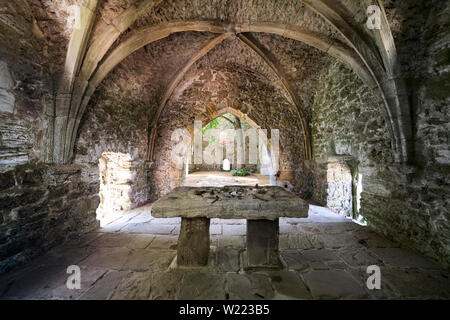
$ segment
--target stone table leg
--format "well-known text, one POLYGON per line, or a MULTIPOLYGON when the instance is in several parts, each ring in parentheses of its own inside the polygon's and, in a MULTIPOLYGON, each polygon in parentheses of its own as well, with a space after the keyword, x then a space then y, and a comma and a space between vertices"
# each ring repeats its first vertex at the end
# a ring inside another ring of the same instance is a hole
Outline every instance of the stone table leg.
POLYGON ((282 266, 279 259, 279 222, 277 218, 275 221, 267 220, 247 220, 247 237, 246 267, 248 269, 261 267, 264 268, 281 268, 282 266))
POLYGON ((206 218, 182 218, 180 232, 177 247, 177 266, 203 266, 207 265, 208 261, 210 245, 210 237, 209 233, 210 223, 210 219, 206 218))

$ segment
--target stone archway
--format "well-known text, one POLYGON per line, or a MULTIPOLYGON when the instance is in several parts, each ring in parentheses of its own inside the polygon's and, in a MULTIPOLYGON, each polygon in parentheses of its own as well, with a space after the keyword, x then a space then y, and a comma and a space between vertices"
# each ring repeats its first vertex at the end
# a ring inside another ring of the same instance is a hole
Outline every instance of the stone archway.
MULTIPOLYGON (((55 142, 54 157, 57 162, 67 162, 72 155, 74 143, 83 112, 96 88, 106 75, 121 61, 133 52, 149 43, 166 37, 174 32, 199 31, 217 33, 222 35, 212 42, 220 42, 225 38, 234 34, 264 58, 268 64, 272 66, 287 90, 292 94, 293 90, 273 61, 266 60, 267 56, 244 34, 249 32, 277 34, 290 39, 303 42, 329 54, 344 62, 361 77, 369 87, 379 92, 383 101, 385 117, 389 121, 392 141, 392 147, 398 162, 407 162, 411 152, 411 130, 408 103, 396 58, 396 51, 383 8, 383 30, 381 35, 369 40, 361 38, 359 31, 348 13, 336 4, 320 1, 301 1, 341 35, 345 42, 328 39, 322 34, 302 29, 297 26, 278 22, 226 23, 203 21, 168 22, 162 25, 146 27, 134 32, 107 54, 115 41, 138 17, 157 3, 149 0, 122 13, 114 23, 103 27, 88 49, 86 49, 86 40, 89 36, 92 22, 92 17, 97 5, 97 0, 85 11, 89 13, 81 29, 74 36, 74 48, 70 48, 67 61, 71 70, 65 78, 69 79, 62 86, 58 97, 63 112, 56 111, 60 121, 55 123, 64 132, 64 138, 55 142), (86 50, 88 52, 84 61, 79 61, 86 50), (112 36, 110 41, 103 40, 110 35, 112 36), (121 25, 119 18, 127 22, 121 25)), ((303 111, 294 95, 293 100, 300 115, 305 136, 305 158, 309 160, 311 153, 310 134, 303 111)), ((216 44, 212 43, 196 55, 199 59, 216 44)), ((153 139, 157 132, 152 132, 153 139)), ((155 125, 152 130, 157 130, 155 125)))
MULTIPOLYGON (((272 140, 272 132, 268 129, 262 128, 246 114, 236 108, 225 106, 221 103, 218 104, 223 106, 217 109, 211 106, 206 108, 207 112, 201 115, 199 119, 202 128, 208 123, 225 115, 230 114, 243 121, 252 129, 256 131, 258 147, 257 162, 255 165, 256 170, 251 171, 256 172, 261 175, 267 175, 269 178, 262 183, 266 184, 275 184, 275 178, 278 168, 278 163, 276 163, 282 151, 282 148, 278 140, 278 135, 274 136, 274 140, 272 140), (259 171, 265 170, 263 173, 259 171), (262 149, 260 149, 262 144, 262 149), (276 150, 271 149, 276 148, 276 150)), ((191 144, 190 150, 188 147, 183 155, 183 164, 182 168, 173 169, 169 170, 170 187, 172 188, 183 185, 186 175, 191 171, 186 168, 196 167, 195 171, 205 171, 198 168, 204 168, 203 166, 197 167, 193 164, 193 149, 191 144)), ((249 160, 249 151, 248 149, 251 138, 244 134, 243 142, 244 150, 244 160, 249 160)), ((191 124, 186 127, 186 131, 190 134, 190 142, 194 141, 194 133, 195 131, 194 124, 191 124)), ((220 171, 221 165, 216 165, 215 169, 220 171)), ((234 146, 238 142, 234 136, 234 146)), ((222 155, 226 158, 226 152, 222 155)), ((248 168, 248 163, 246 163, 248 168)))
POLYGON ((131 156, 128 154, 113 152, 104 152, 99 160, 100 182, 99 194, 100 198, 100 203, 97 212, 97 218, 101 223, 110 221, 117 218, 119 212, 131 209, 133 206, 132 192, 133 184, 133 176, 131 156))

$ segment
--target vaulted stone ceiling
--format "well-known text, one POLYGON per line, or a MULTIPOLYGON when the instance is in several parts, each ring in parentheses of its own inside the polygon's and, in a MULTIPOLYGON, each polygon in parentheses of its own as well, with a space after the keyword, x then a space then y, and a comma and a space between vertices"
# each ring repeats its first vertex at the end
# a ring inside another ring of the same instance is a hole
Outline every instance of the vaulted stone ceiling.
MULTIPOLYGON (((188 32, 175 34, 151 44, 131 55, 116 67, 101 84, 98 89, 105 93, 116 90, 130 94, 149 104, 149 111, 153 111, 158 105, 159 99, 170 82, 179 70, 179 66, 184 65, 202 46, 213 38, 212 34, 195 32, 188 32)), ((261 81, 280 91, 279 94, 286 99, 286 103, 292 104, 291 98, 284 89, 279 79, 272 69, 252 50, 236 38, 226 40, 217 46, 192 66, 185 75, 176 88, 170 102, 174 101, 193 86, 199 86, 199 77, 212 69, 225 69, 229 72, 239 72, 241 80, 240 87, 244 86, 247 81, 261 81), (245 76, 244 71, 250 76, 245 76)), ((292 40, 285 41, 282 37, 260 34, 257 39, 268 48, 286 72, 286 76, 296 87, 303 106, 309 111, 311 101, 314 91, 315 83, 326 58, 325 54, 300 42, 292 40)), ((195 98, 198 103, 220 102, 219 97, 210 101, 200 94, 195 98)), ((253 92, 256 98, 261 93, 253 92)), ((233 94, 239 95, 239 90, 233 94)))
POLYGON ((67 0, 63 1, 37 0, 20 0, 2 5, 2 19, 13 32, 1 32, 1 40, 8 56, 19 56, 32 61, 48 75, 57 96, 55 116, 68 118, 55 123, 58 132, 63 132, 62 137, 55 137, 52 159, 56 162, 67 162, 70 157, 82 117, 92 95, 98 90, 108 91, 119 89, 140 99, 149 105, 148 116, 154 118, 152 125, 154 129, 158 126, 159 119, 174 91, 185 89, 195 75, 203 72, 202 68, 224 67, 249 69, 279 90, 298 114, 305 137, 305 158, 311 157, 309 123, 311 103, 315 90, 315 82, 327 54, 340 59, 356 72, 372 88, 380 91, 386 105, 384 112, 390 123, 394 149, 400 162, 408 158, 408 144, 411 136, 408 111, 399 109, 398 93, 402 86, 395 77, 398 73, 389 35, 379 38, 362 26, 367 19, 366 7, 374 1, 284 0, 245 1, 205 0, 190 1, 170 0, 67 0), (75 6, 79 6, 81 20, 75 19, 75 6), (23 39, 18 43, 14 41, 18 34, 23 39))

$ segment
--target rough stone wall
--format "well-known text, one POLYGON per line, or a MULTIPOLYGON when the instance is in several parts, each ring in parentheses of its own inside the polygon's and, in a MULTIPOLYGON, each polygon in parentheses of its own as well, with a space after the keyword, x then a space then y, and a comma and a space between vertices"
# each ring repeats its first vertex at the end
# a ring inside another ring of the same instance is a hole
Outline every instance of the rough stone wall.
POLYGON ((96 192, 98 185, 84 178, 80 167, 72 165, 60 166, 34 165, 27 164, 18 166, 2 174, 2 178, 0 182, 0 273, 6 272, 16 265, 20 264, 58 244, 86 232, 91 231, 98 227, 95 214, 99 201, 96 192))
MULTIPOLYGON (((413 117, 413 132, 415 139, 415 157, 411 168, 401 168, 394 174, 396 182, 389 185, 390 190, 403 190, 400 192, 394 191, 395 198, 400 199, 395 204, 398 215, 386 220, 379 224, 379 231, 390 230, 394 227, 403 231, 399 237, 403 243, 408 244, 441 261, 444 266, 450 266, 450 219, 448 195, 450 191, 449 183, 450 153, 449 128, 450 130, 450 37, 449 33, 450 3, 444 0, 434 0, 432 1, 396 1, 396 9, 392 15, 399 27, 394 34, 401 64, 409 91, 413 117), (401 179, 397 175, 404 175, 401 179), (401 30, 410 30, 402 33, 401 30)), ((392 175, 387 172, 385 176, 389 182, 392 175)))
POLYGON ((68 17, 69 13, 68 8, 70 5, 79 3, 83 0, 64 1, 32 0, 17 0, 15 1, 2 1, 0 4, 0 54, 15 60, 19 63, 27 65, 31 62, 34 66, 38 68, 37 72, 44 71, 57 77, 59 72, 63 71, 67 46, 73 27, 73 21, 69 21, 68 17))
POLYGON ((128 160, 119 169, 124 169, 129 177, 124 180, 119 177, 114 178, 111 185, 102 191, 116 189, 127 188, 126 196, 128 204, 118 202, 116 206, 109 208, 115 210, 126 210, 137 206, 147 201, 148 197, 146 157, 148 142, 147 130, 148 126, 147 107, 141 100, 136 98, 136 92, 124 92, 122 88, 117 87, 112 90, 99 90, 91 101, 80 128, 80 133, 75 147, 74 162, 83 167, 83 171, 90 174, 92 182, 99 182, 99 159, 106 153, 121 155, 128 160))
MULTIPOLYGON (((414 126, 417 143, 423 150, 416 150, 416 164, 412 166, 393 163, 390 146, 389 134, 381 111, 383 107, 378 100, 360 81, 355 75, 333 59, 329 63, 328 71, 324 72, 320 81, 314 104, 312 122, 314 163, 314 199, 324 204, 326 196, 326 160, 336 155, 350 156, 351 164, 362 176, 362 186, 360 214, 367 219, 369 226, 388 237, 425 254, 438 261, 444 266, 449 266, 450 248, 449 244, 448 181, 448 158, 445 153, 432 151, 441 148, 444 142, 448 149, 448 132, 442 132, 448 124, 448 112, 443 111, 448 107, 448 94, 431 85, 427 77, 432 77, 431 71, 436 72, 435 76, 441 77, 448 72, 448 60, 444 68, 439 57, 443 56, 442 50, 431 50, 429 58, 423 62, 420 79, 415 79, 421 84, 419 90, 413 87, 408 88, 417 108, 414 126)), ((435 39, 442 47, 442 39, 435 39)))
MULTIPOLYGON (((112 151, 131 155, 133 160, 132 169, 134 176, 130 200, 134 206, 146 201, 148 196, 145 156, 147 144, 147 131, 148 119, 141 86, 130 86, 130 81, 145 82, 129 73, 130 78, 126 78, 123 68, 127 69, 130 65, 125 63, 103 83, 89 105, 78 136, 72 165, 58 166, 43 163, 46 159, 46 145, 50 143, 47 130, 48 122, 47 112, 52 109, 54 90, 53 81, 57 79, 50 76, 34 63, 6 55, 3 57, 0 51, 0 65, 2 72, 0 76, 0 164, 0 273, 5 271, 56 245, 80 234, 97 228, 96 211, 99 204, 99 159, 103 152, 112 151)), ((135 69, 143 68, 133 63, 135 69)))
POLYGON ((52 84, 48 76, 31 64, 7 59, 1 60, 0 54, 0 172, 12 169, 17 165, 40 161, 45 158, 44 145, 47 141, 47 132, 46 130, 47 120, 45 113, 52 104, 52 84))
POLYGON ((46 146, 50 144, 48 126, 54 99, 54 84, 58 78, 57 74, 63 68, 67 41, 63 19, 60 14, 64 9, 54 7, 55 2, 47 1, 45 5, 36 0, 28 1, 3 1, 0 5, 0 274, 60 243, 81 233, 92 230, 98 226, 95 217, 95 209, 99 203, 94 190, 99 187, 87 181, 79 168, 75 166, 56 166, 42 164, 47 159, 46 146))
POLYGON ((48 123, 47 113, 51 108, 53 101, 53 86, 51 77, 35 64, 6 55, 0 63, 0 190, 0 273, 5 272, 58 244, 98 227, 95 217, 95 210, 98 205, 98 181, 93 181, 76 166, 64 166, 44 165, 46 154, 46 146, 49 142, 47 129, 48 123))
POLYGON ((330 58, 328 64, 328 70, 323 73, 314 102, 312 116, 313 157, 317 161, 313 164, 314 172, 314 193, 313 198, 320 203, 326 204, 328 195, 327 190, 328 186, 327 175, 327 159, 336 156, 352 156, 359 164, 359 171, 366 167, 369 172, 373 166, 391 164, 393 160, 391 153, 390 136, 383 115, 383 105, 357 77, 337 60, 330 58))

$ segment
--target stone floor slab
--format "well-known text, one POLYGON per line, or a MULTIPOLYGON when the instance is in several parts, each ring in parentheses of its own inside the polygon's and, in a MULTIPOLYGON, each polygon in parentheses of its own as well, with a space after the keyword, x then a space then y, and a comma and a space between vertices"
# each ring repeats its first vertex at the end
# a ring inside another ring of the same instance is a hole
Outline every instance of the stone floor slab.
POLYGON ((271 299, 275 296, 273 289, 271 285, 270 279, 267 275, 255 273, 241 274, 231 273, 226 274, 226 289, 227 297, 231 300, 256 300, 271 299))
POLYGON ((177 246, 178 236, 172 235, 156 235, 152 242, 151 242, 147 248, 149 249, 156 248, 167 249, 171 249, 176 250, 177 246))
POLYGON ((150 291, 149 299, 154 300, 173 300, 178 297, 182 282, 185 275, 185 272, 178 270, 171 270, 164 272, 157 272, 153 273, 150 291))
POLYGON ((279 271, 267 272, 271 280, 273 287, 275 291, 275 295, 274 299, 280 299, 287 300, 294 299, 307 300, 312 298, 307 288, 303 282, 300 278, 295 272, 283 270, 284 271, 279 271))
POLYGON ((318 249, 323 247, 322 241, 318 235, 307 233, 298 233, 300 234, 295 234, 281 235, 279 244, 281 249, 298 249, 303 250, 314 249, 318 249))
POLYGON ((153 218, 152 223, 155 224, 176 225, 179 225, 181 222, 181 218, 153 218))
MULTIPOLYGON (((156 220, 148 213, 142 213, 137 215, 128 221, 128 223, 133 223, 131 224, 140 223, 144 223, 149 222, 153 220, 156 220)), ((154 221, 155 223, 157 222, 155 221, 154 221)))
POLYGON ((332 250, 328 249, 313 249, 311 250, 307 250, 301 251, 301 253, 303 257, 306 261, 315 261, 315 262, 319 261, 323 262, 328 261, 340 261, 340 259, 332 250))
MULTIPOLYGON (((70 274, 65 274, 62 280, 66 280, 66 281, 60 281, 59 282, 57 287, 51 290, 49 294, 49 299, 66 300, 77 299, 96 283, 100 279, 109 271, 106 269, 89 267, 83 266, 85 267, 80 267, 81 283, 81 289, 68 289, 66 282, 69 275, 70 274)), ((46 287, 46 291, 50 288, 46 287)))
POLYGON ((42 265, 51 266, 56 265, 66 267, 70 265, 76 265, 86 258, 94 252, 95 252, 95 248, 91 246, 77 247, 72 247, 64 245, 53 248, 50 251, 35 259, 31 263, 42 265))
POLYGON ((305 260, 302 255, 298 250, 294 250, 290 249, 291 250, 285 250, 280 253, 282 259, 287 266, 288 270, 296 270, 301 271, 307 269, 308 269, 309 265, 308 264, 305 260))
POLYGON ((395 268, 381 268, 381 286, 386 282, 397 293, 400 299, 450 299, 450 280, 446 272, 435 270, 411 270, 395 268))
POLYGON ((359 244, 355 239, 353 235, 350 232, 348 233, 328 234, 322 233, 319 235, 320 239, 323 244, 325 248, 334 249, 338 249, 346 247, 363 247, 363 245, 359 244))
POLYGON ((357 282, 362 284, 366 283, 366 286, 363 285, 363 288, 372 299, 382 300, 391 299, 400 299, 399 295, 395 292, 392 286, 389 282, 384 279, 383 271, 384 267, 380 267, 381 269, 381 279, 380 288, 375 288, 369 289, 367 286, 367 282, 369 278, 373 273, 373 271, 367 272, 367 266, 363 267, 347 268, 346 270, 354 277, 357 282))
POLYGON ((228 299, 233 300, 253 300, 256 298, 252 290, 251 282, 245 275, 233 273, 228 273, 230 274, 226 274, 226 292, 228 299))
POLYGON ((364 245, 365 247, 372 248, 396 248, 400 247, 400 245, 389 240, 379 235, 366 227, 365 228, 361 228, 354 231, 353 234, 360 244, 364 245))
POLYGON ((123 233, 109 233, 102 236, 98 238, 90 243, 91 246, 100 247, 126 247, 130 249, 143 249, 149 246, 149 245, 154 239, 156 235, 150 234, 138 234, 134 235, 123 233))
POLYGON ((46 299, 50 297, 50 291, 46 288, 54 288, 65 283, 68 276, 64 267, 58 266, 41 266, 33 271, 9 282, 7 288, 3 289, 2 299, 46 299))
POLYGON ((188 272, 184 277, 179 293, 177 298, 183 300, 224 300, 226 297, 224 287, 225 289, 225 280, 224 275, 220 274, 207 273, 203 272, 188 272))
POLYGON ((90 232, 88 233, 83 235, 76 239, 74 239, 65 244, 65 246, 70 247, 84 247, 88 245, 97 240, 105 235, 105 233, 99 232, 90 232))
POLYGON ((123 270, 144 271, 152 270, 156 271, 167 270, 176 255, 176 250, 154 249, 137 249, 131 251, 122 267, 123 270))
POLYGON ((215 255, 215 267, 218 272, 238 272, 240 269, 240 250, 234 248, 224 247, 219 247, 215 255))
POLYGON ((114 294, 116 288, 122 280, 125 277, 130 273, 126 271, 119 271, 113 270, 108 272, 102 277, 88 290, 79 297, 80 300, 105 300, 110 299, 114 294))
POLYGON ((114 247, 112 248, 99 248, 85 259, 80 262, 79 265, 89 267, 91 266, 99 268, 106 268, 118 270, 122 270, 123 267, 128 259, 129 255, 131 254, 132 250, 124 247, 114 247))
POLYGON ((368 295, 362 286, 366 284, 360 284, 347 272, 343 270, 313 270, 301 275, 311 292, 312 296, 316 299, 361 299, 368 298, 368 295))
POLYGON ((382 260, 386 264, 394 267, 407 268, 412 268, 435 269, 439 269, 439 266, 433 262, 417 254, 406 249, 400 248, 370 248, 369 250, 382 260))
POLYGON ((140 213, 134 213, 132 214, 126 214, 119 218, 103 226, 100 230, 102 232, 117 232, 119 231, 127 225, 131 219, 132 219, 140 213))
POLYGON ((368 250, 364 248, 351 248, 349 249, 343 249, 337 251, 337 255, 347 264, 352 267, 360 267, 374 265, 382 266, 384 264, 378 257, 368 250))
POLYGON ((131 272, 125 275, 120 281, 112 294, 111 299, 114 300, 145 300, 149 299, 151 289, 153 272, 151 271, 144 272, 131 272))
POLYGON ((254 299, 274 299, 275 293, 270 278, 267 274, 256 272, 245 274, 250 281, 252 290, 255 297, 254 299))
POLYGON ((171 234, 174 229, 175 229, 176 225, 172 224, 155 224, 151 222, 147 222, 149 223, 128 224, 121 229, 121 232, 128 233, 152 234, 171 234))
POLYGON ((319 228, 322 233, 333 235, 331 234, 341 234, 349 232, 354 231, 360 228, 365 228, 351 221, 351 220, 347 219, 347 221, 332 223, 321 224, 319 228))

